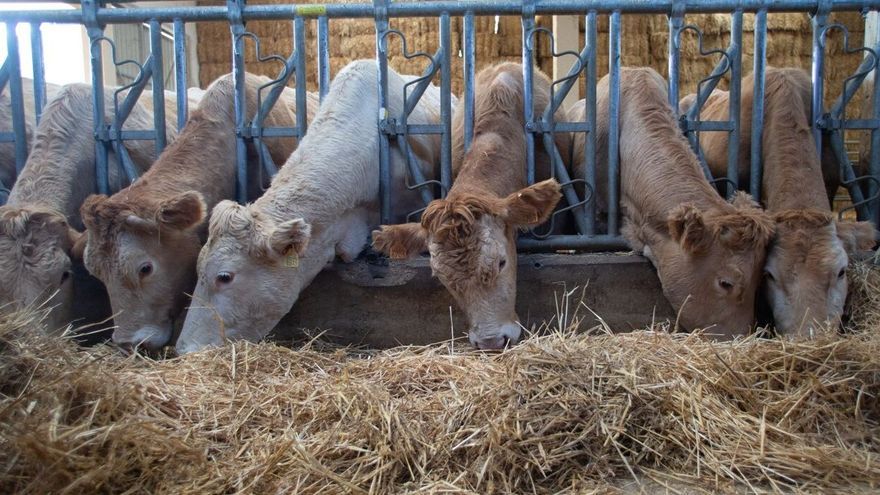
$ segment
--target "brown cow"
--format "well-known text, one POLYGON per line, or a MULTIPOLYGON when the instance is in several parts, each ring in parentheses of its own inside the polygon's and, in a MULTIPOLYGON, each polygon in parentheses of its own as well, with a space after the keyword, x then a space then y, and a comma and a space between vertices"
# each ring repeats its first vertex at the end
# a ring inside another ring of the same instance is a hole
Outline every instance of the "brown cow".
MULTIPOLYGON (((446 199, 434 200, 423 214, 421 223, 382 226, 381 230, 373 232, 373 247, 395 258, 406 258, 430 250, 432 270, 456 300, 467 316, 470 342, 477 348, 497 349, 519 340, 522 331, 515 311, 516 291, 516 234, 518 228, 536 226, 546 221, 561 197, 559 183, 551 179, 526 187, 523 70, 520 64, 504 63, 483 70, 477 75, 475 85, 474 136, 470 150, 465 155, 463 147, 463 106, 456 110, 454 121, 454 183, 446 199)), ((534 79, 534 108, 540 115, 550 102, 550 79, 538 71, 534 79)), ((568 154, 569 135, 558 135, 564 157, 568 154)), ((549 176, 549 160, 544 152, 543 167, 535 173, 549 176)), ((563 120, 566 116, 561 108, 556 119, 563 120)))
MULTIPOLYGON (((623 234, 634 249, 644 253, 656 267, 666 297, 679 313, 678 322, 687 329, 708 328, 710 333, 728 338, 748 332, 753 323, 755 294, 760 281, 767 245, 773 233, 773 221, 746 194, 737 195, 731 203, 725 202, 704 177, 695 155, 680 132, 668 99, 665 81, 654 70, 647 68, 622 68, 620 88, 620 144, 621 202, 624 218, 623 234)), ((609 84, 607 75, 599 82, 597 90, 597 163, 607 162, 609 84)), ((583 160, 583 133, 575 137, 575 164, 583 160)), ((572 121, 583 121, 585 107, 578 103, 570 114, 572 121)), ((606 167, 600 167, 599 184, 605 184, 606 167)), ((599 208, 604 207, 605 190, 599 188, 599 208)))
MULTIPOLYGON (((204 234, 203 224, 208 209, 223 199, 232 198, 235 192, 236 152, 233 101, 233 77, 229 74, 213 82, 192 114, 178 140, 164 151, 150 170, 134 184, 112 196, 90 196, 80 208, 86 228, 84 252, 85 265, 108 289, 117 327, 113 334, 114 342, 128 348, 156 349, 168 343, 172 336, 173 321, 182 311, 195 282, 195 265, 204 234)), ((266 118, 265 125, 273 127, 292 127, 295 123, 295 93, 287 87, 272 112, 266 118)), ((297 144, 293 138, 266 139, 274 163, 284 163, 297 144)), ((258 197, 266 183, 257 160, 250 159, 248 165, 249 198, 258 197)), ((270 80, 249 74, 246 78, 248 115, 255 113, 257 88, 270 80)), ((317 106, 317 98, 309 96, 309 116, 317 106)))
MULTIPOLYGON (((380 142, 376 119, 379 114, 377 66, 374 60, 359 60, 349 64, 336 75, 307 135, 274 180, 269 190, 254 203, 242 206, 230 201, 221 202, 213 209, 207 242, 199 255, 197 287, 176 347, 179 353, 187 353, 230 340, 258 340, 267 335, 295 303, 299 295, 322 269, 338 255, 344 262, 353 260, 366 246, 370 229, 378 223, 378 157, 380 142)), ((406 161, 396 146, 389 156, 393 191, 392 217, 401 219, 422 204, 419 195, 405 187, 406 161)), ((439 121, 438 88, 430 86, 410 115, 408 123, 418 125, 436 125, 439 121)), ((415 155, 421 159, 424 173, 439 164, 439 139, 437 135, 410 135, 408 141, 415 155)), ((387 111, 398 116, 404 108, 403 87, 405 78, 389 69, 387 111)))
MULTIPOLYGON (((75 229, 82 229, 79 208, 88 194, 95 192, 95 143, 93 135, 93 107, 91 87, 83 83, 63 86, 45 108, 41 122, 35 130, 32 150, 21 175, 11 191, 8 204, 0 208, 0 269, 13 283, 0 286, 0 305, 10 304, 14 307, 44 304, 53 308, 46 326, 52 330, 63 328, 71 321, 73 300, 71 275, 72 263, 69 253, 79 234, 75 229)), ((144 172, 157 157, 154 141, 127 141, 125 145, 139 173, 144 172)), ((123 128, 127 130, 146 130, 153 128, 153 116, 143 103, 147 100, 152 107, 152 93, 145 92, 134 107, 123 128)), ((168 137, 172 140, 176 137, 176 110, 173 92, 166 96, 166 124, 168 137)), ((125 185, 125 177, 119 171, 115 154, 109 153, 109 175, 111 190, 117 190, 125 185)), ((105 94, 105 114, 108 119, 112 117, 113 93, 109 88, 105 94)))
MULTIPOLYGON (((789 335, 809 335, 832 322, 838 322, 842 314, 847 292, 846 268, 848 264, 848 253, 870 249, 874 244, 874 228, 869 222, 850 222, 834 220, 826 193, 822 169, 810 128, 810 77, 804 70, 768 68, 766 72, 764 126, 762 138, 763 177, 761 186, 763 203, 776 220, 776 235, 770 249, 764 269, 764 294, 771 306, 777 330, 789 335)), ((740 171, 742 176, 748 174, 751 140, 751 113, 754 90, 754 80, 751 74, 742 80, 742 90, 740 171)), ((700 136, 700 144, 708 163, 716 175, 726 173, 728 133, 712 132, 700 136)), ((726 92, 717 92, 707 103, 701 117, 710 120, 728 119, 728 98, 726 92)))

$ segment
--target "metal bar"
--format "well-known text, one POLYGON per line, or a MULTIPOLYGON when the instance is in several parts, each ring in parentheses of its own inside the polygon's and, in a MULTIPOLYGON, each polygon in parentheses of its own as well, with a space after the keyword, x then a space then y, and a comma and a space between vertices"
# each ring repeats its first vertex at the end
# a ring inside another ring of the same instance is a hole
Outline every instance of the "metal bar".
POLYGON ((246 132, 246 122, 247 118, 245 76, 244 29, 241 12, 245 0, 227 0, 228 17, 232 39, 232 62, 234 93, 234 105, 236 140, 236 200, 242 204, 247 203, 248 195, 247 153, 246 132))
POLYGON ((296 58, 296 92, 295 96, 296 100, 296 122, 298 133, 300 138, 307 133, 307 94, 306 83, 307 75, 306 71, 305 40, 306 31, 304 17, 297 16, 294 20, 294 52, 299 55, 296 58))
POLYGON ((403 151, 409 171, 413 179, 414 185, 410 188, 418 188, 422 200, 426 206, 435 199, 429 186, 432 183, 427 181, 422 171, 422 161, 414 154, 405 137, 397 141, 403 151))
POLYGON ((839 130, 830 132, 830 145, 840 165, 842 182, 848 190, 859 220, 867 220, 871 217, 869 206, 865 201, 864 195, 852 166, 847 155, 842 134, 839 130))
MULTIPOLYGON (((406 17, 437 16, 444 13, 460 16, 471 10, 476 15, 521 15, 521 3, 512 1, 503 2, 443 0, 437 1, 392 3, 387 9, 387 17, 406 17)), ((289 19, 297 15, 309 18, 324 16, 331 18, 369 18, 375 15, 374 7, 366 2, 358 3, 317 5, 311 4, 254 5, 242 8, 242 20, 258 20, 289 19)), ((121 9, 103 8, 98 10, 96 18, 100 23, 142 23, 153 19, 163 22, 171 22, 178 17, 188 22, 201 21, 222 21, 228 19, 228 9, 221 6, 197 6, 193 7, 163 7, 136 9, 121 9)), ((820 2, 816 0, 688 0, 683 4, 689 13, 706 13, 729 12, 740 8, 746 12, 756 12, 764 7, 770 12, 802 12, 815 11, 820 2)), ((676 0, 597 0, 589 3, 590 7, 603 14, 615 11, 628 14, 663 14, 670 11, 676 0)), ((81 19, 76 10, 52 10, 38 11, 29 10, 25 11, 5 11, 0 14, 0 21, 31 22, 36 21, 58 23, 79 23, 81 19)), ((586 3, 581 0, 543 0, 536 6, 535 15, 583 14, 586 3)), ((834 0, 828 2, 834 11, 851 11, 880 8, 880 0, 834 0)))
MULTIPOLYGON (((301 54, 298 50, 294 49, 290 56, 285 61, 281 72, 265 98, 263 98, 251 125, 251 135, 258 136, 266 136, 266 129, 261 128, 265 119, 271 112, 273 108, 282 94, 290 78, 297 73, 298 60, 301 54)), ((296 129, 292 136, 300 136, 301 132, 296 129)))
POLYGON ((470 148, 473 136, 474 118, 474 105, 475 97, 474 92, 475 70, 475 19, 473 13, 467 13, 463 20, 463 74, 464 90, 462 103, 464 106, 464 133, 463 137, 464 151, 467 152, 470 148))
POLYGON ((601 235, 590 236, 582 235, 552 235, 544 239, 538 240, 525 237, 520 237, 517 241, 517 245, 518 249, 525 250, 532 252, 546 252, 576 250, 583 250, 587 249, 597 251, 629 251, 632 249, 621 236, 601 235))
POLYGON ((16 168, 16 175, 20 174, 26 162, 27 156, 26 127, 24 107, 22 81, 20 70, 20 57, 15 23, 7 23, 6 27, 7 43, 7 59, 9 70, 9 83, 13 133, 15 134, 14 153, 16 168))
POLYGON ((815 14, 812 19, 813 34, 812 55, 812 97, 811 108, 813 135, 817 149, 818 156, 822 157, 822 131, 818 122, 824 117, 823 95, 824 91, 824 53, 823 44, 824 30, 828 20, 829 0, 820 1, 815 14))
POLYGON ((737 10, 732 15, 731 40, 728 52, 731 56, 731 67, 729 95, 729 116, 733 126, 728 139, 727 196, 732 197, 736 192, 738 188, 741 111, 740 105, 741 101, 742 65, 743 10, 737 10))
POLYGON ((701 121, 685 121, 684 126, 687 131, 714 132, 720 131, 729 132, 733 129, 733 124, 729 121, 701 121))
POLYGON ((154 20, 149 23, 151 57, 152 61, 152 87, 154 127, 156 131, 156 136, 155 143, 156 153, 159 154, 163 151, 167 143, 167 139, 165 126, 164 81, 164 69, 162 47, 162 32, 161 23, 154 20))
MULTIPOLYGON (((542 137, 544 148, 553 155, 552 159, 555 175, 559 183, 563 185, 562 189, 564 197, 569 206, 573 206, 581 202, 574 188, 571 184, 571 179, 566 168, 565 163, 559 153, 558 149, 555 144, 553 134, 551 133, 543 133, 542 137)), ((585 218, 580 215, 574 215, 575 221, 579 234, 583 235, 587 232, 585 218)))
POLYGON ((188 115, 188 99, 187 90, 188 86, 187 75, 186 36, 184 22, 180 19, 175 19, 173 23, 173 34, 175 65, 177 116, 177 128, 179 133, 184 128, 188 115))
POLYGON ((144 63, 139 80, 129 88, 121 105, 117 107, 113 118, 114 122, 114 127, 121 127, 121 123, 126 120, 139 100, 145 88, 147 83, 152 77, 154 67, 152 53, 144 63))
MULTIPOLYGON (((688 121, 696 121, 702 105, 709 97, 716 87, 721 75, 725 73, 728 69, 729 63, 726 57, 721 57, 710 74, 705 80, 706 81, 699 90, 696 103, 689 109, 686 117, 688 121)), ((733 55, 728 49, 727 56, 729 59, 733 55)), ((677 101, 674 106, 678 106, 677 101)))
POLYGON ((442 68, 442 48, 439 48, 432 58, 432 63, 427 66, 420 77, 421 81, 414 85, 414 88, 410 91, 409 95, 405 95, 405 114, 408 115, 412 113, 418 104, 422 96, 431 83, 433 76, 442 68))
POLYGON ((0 93, 2 93, 6 86, 9 80, 9 61, 8 57, 4 61, 4 62, 0 68, 0 93))
POLYGON ((319 16, 317 22, 317 41, 318 77, 319 97, 322 102, 329 90, 330 78, 329 39, 328 41, 329 31, 329 19, 325 16, 319 16))
MULTIPOLYGON (((876 61, 871 55, 865 57, 855 73, 857 75, 845 81, 843 92, 835 101, 828 113, 829 117, 823 120, 823 124, 826 119, 841 119, 847 106, 871 71, 876 61)), ((880 50, 880 43, 873 46, 874 51, 880 50)))
POLYGON ((116 157, 120 167, 125 175, 129 183, 134 182, 138 177, 138 173, 128 152, 122 140, 113 140, 112 145, 116 153, 116 157))
POLYGON ((680 31, 684 23, 684 2, 678 1, 673 4, 668 20, 668 88, 669 102, 677 118, 678 117, 680 76, 679 72, 680 64, 680 31))
POLYGON ((452 186, 452 128, 451 124, 452 116, 451 91, 451 46, 450 15, 444 13, 440 18, 440 48, 442 52, 440 89, 441 95, 441 122, 444 128, 441 138, 441 164, 440 171, 442 188, 441 193, 444 197, 452 186))
POLYGON ((750 193, 754 199, 759 201, 761 197, 763 171, 762 166, 762 141, 764 120, 766 49, 767 21, 767 11, 763 9, 755 16, 754 31, 754 50, 753 73, 754 84, 751 129, 750 185, 750 193))
POLYGON ((383 225, 391 222, 391 183, 390 160, 390 149, 389 136, 381 130, 389 118, 388 109, 388 68, 386 39, 385 35, 389 28, 387 16, 387 11, 389 0, 373 0, 373 5, 375 9, 376 43, 376 56, 378 67, 378 80, 379 86, 378 90, 379 124, 379 181, 380 221, 383 225))
MULTIPOLYGON (((876 127, 871 130, 870 137, 871 146, 870 153, 869 174, 876 179, 880 179, 880 127, 876 127)), ((876 120, 880 120, 880 85, 878 79, 878 73, 880 73, 880 67, 875 67, 873 74, 872 109, 872 117, 876 120)), ((880 200, 874 200, 874 205, 868 205, 869 209, 870 217, 876 227, 880 225, 880 200)), ((875 181, 871 180, 868 183, 868 198, 875 198, 880 192, 880 188, 875 181)), ((871 45, 875 47, 875 52, 880 54, 880 29, 874 31, 875 38, 869 41, 871 45)), ((872 15, 880 19, 880 12, 873 11, 872 15)))
POLYGON ((533 65, 534 61, 533 48, 529 39, 535 27, 535 0, 522 0, 522 55, 524 98, 524 108, 526 155, 526 176, 528 185, 534 184, 536 180, 535 173, 535 136, 533 132, 533 127, 535 122, 533 96, 533 65))
POLYGON ((608 166, 608 235, 616 237, 619 233, 619 155, 620 68, 621 18, 620 12, 616 11, 610 15, 609 24, 609 72, 610 76, 609 113, 608 166))
POLYGON ((93 121, 95 141, 96 165, 96 188, 99 194, 110 194, 108 161, 107 134, 108 130, 105 121, 103 74, 103 60, 101 42, 103 38, 103 29, 96 19, 96 14, 98 6, 95 0, 83 0, 81 4, 83 25, 84 23, 90 42, 90 52, 93 110, 93 121))
POLYGON ((33 79, 34 108, 35 112, 35 122, 39 125, 43 110, 47 101, 42 36, 40 23, 31 23, 30 27, 32 59, 33 79))
POLYGON ((597 146, 596 125, 596 112, 597 58, 598 49, 597 38, 597 13, 594 9, 585 16, 585 47, 588 51, 586 75, 585 113, 587 125, 587 130, 585 136, 584 149, 585 159, 582 165, 585 180, 591 191, 591 196, 584 206, 583 214, 585 219, 587 235, 595 235, 595 229, 597 172, 596 153, 597 146))

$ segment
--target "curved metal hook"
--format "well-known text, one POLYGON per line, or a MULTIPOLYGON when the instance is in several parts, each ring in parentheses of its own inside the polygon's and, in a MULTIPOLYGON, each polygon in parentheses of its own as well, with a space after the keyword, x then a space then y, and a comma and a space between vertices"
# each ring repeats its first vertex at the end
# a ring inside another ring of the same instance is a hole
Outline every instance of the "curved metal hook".
MULTIPOLYGON (((878 192, 872 196, 864 199, 861 201, 841 209, 838 214, 838 219, 842 221, 844 213, 851 210, 855 210, 861 206, 877 200, 880 196, 880 192, 878 192)), ((869 175, 858 177, 848 181, 842 181, 840 185, 847 187, 858 182, 869 181, 873 181, 877 187, 878 191, 880 191, 880 180, 876 177, 869 175)))
POLYGON ((262 96, 265 89, 276 85, 288 78, 288 69, 285 58, 276 54, 272 54, 264 57, 261 52, 261 41, 258 36, 251 32, 245 32, 237 35, 236 40, 243 38, 249 38, 253 40, 255 45, 255 53, 256 61, 261 63, 263 62, 276 61, 281 63, 282 67, 282 71, 278 77, 262 85, 257 88, 256 107, 259 110, 262 104, 262 96))
POLYGON ((705 102, 700 100, 700 96, 703 86, 710 81, 715 80, 719 80, 726 74, 731 72, 732 64, 729 55, 726 50, 718 48, 705 50, 703 46, 703 33, 696 25, 688 24, 677 30, 674 37, 674 42, 676 49, 680 49, 681 39, 681 34, 685 31, 691 31, 697 34, 699 56, 719 55, 724 61, 724 69, 716 75, 711 75, 700 80, 697 85, 697 93, 696 91, 697 100, 695 104, 698 106, 697 119, 698 122, 700 111, 705 102))
POLYGON ((584 199, 575 203, 556 210, 552 213, 549 220, 541 225, 547 225, 549 229, 544 233, 539 233, 535 230, 540 226, 528 229, 528 234, 532 237, 538 240, 543 240, 549 237, 555 229, 556 217, 561 214, 582 206, 588 203, 593 199, 594 193, 593 187, 583 179, 573 179, 559 185, 562 187, 567 187, 579 183, 584 185, 584 199))
POLYGON ((121 67, 125 65, 134 65, 138 70, 137 77, 130 83, 115 89, 113 94, 114 98, 114 114, 118 114, 118 100, 119 94, 141 84, 144 78, 144 65, 137 61, 132 59, 126 59, 121 61, 117 61, 116 46, 114 41, 104 36, 100 36, 92 40, 90 44, 90 48, 96 44, 103 41, 109 44, 111 52, 111 61, 114 67, 121 67))
POLYGON ((555 91, 555 87, 572 79, 577 79, 579 75, 584 69, 587 63, 578 52, 571 50, 565 50, 561 52, 556 52, 555 37, 553 32, 547 28, 541 27, 536 27, 530 31, 526 39, 526 45, 529 50, 534 50, 533 42, 536 38, 535 33, 542 32, 549 36, 551 45, 550 50, 551 57, 558 58, 565 56, 575 56, 577 71, 572 71, 571 75, 565 76, 551 83, 551 95, 555 91))

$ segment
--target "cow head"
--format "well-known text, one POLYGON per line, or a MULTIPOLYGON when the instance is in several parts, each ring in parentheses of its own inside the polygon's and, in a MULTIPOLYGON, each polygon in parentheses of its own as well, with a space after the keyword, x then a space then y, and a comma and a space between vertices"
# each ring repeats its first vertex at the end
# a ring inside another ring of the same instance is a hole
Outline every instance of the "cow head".
POLYGON ((679 206, 669 214, 667 224, 659 229, 643 226, 638 227, 639 231, 628 235, 640 238, 645 243, 645 254, 657 268, 665 296, 677 311, 679 324, 688 329, 707 328, 709 333, 729 338, 747 333, 753 324, 755 295, 760 282, 766 254, 766 248, 772 236, 774 225, 772 219, 745 194, 740 192, 734 199, 732 204, 725 207, 702 211, 695 206, 687 204, 679 206))
POLYGON ((56 212, 38 208, 5 206, 0 208, 0 270, 4 275, 4 283, 0 284, 0 306, 15 309, 27 306, 52 307, 46 326, 50 331, 60 329, 70 322, 73 297, 72 284, 71 249, 81 235, 69 226, 64 216, 56 212))
POLYGON ((150 205, 135 205, 133 201, 126 201, 124 191, 111 198, 100 195, 89 196, 80 209, 87 230, 80 247, 74 250, 82 253, 86 267, 105 284, 109 294, 116 327, 112 339, 124 347, 152 350, 165 346, 172 337, 173 320, 182 310, 188 293, 192 290, 195 276, 195 264, 201 243, 196 228, 204 221, 206 207, 201 195, 193 190, 150 205))
POLYGON ((559 183, 552 179, 525 188, 501 199, 467 194, 433 201, 423 214, 421 224, 409 224, 385 226, 373 233, 373 246, 393 258, 405 258, 426 250, 430 252, 432 271, 450 292, 468 317, 470 342, 477 348, 496 349, 518 341, 521 333, 515 309, 516 293, 516 229, 522 227, 536 226, 546 221, 561 197, 559 183))
MULTIPOLYGON (((253 205, 243 206, 231 201, 222 201, 214 209, 211 216, 208 240, 198 257, 198 281, 184 325, 176 345, 178 353, 187 353, 211 346, 221 345, 228 340, 245 340, 256 341, 267 335, 294 304, 300 292, 333 256, 333 245, 328 246, 329 253, 318 253, 310 249, 313 245, 319 250, 323 242, 312 240, 312 226, 301 217, 279 222, 263 213, 253 205)), ((362 232, 362 247, 366 233, 362 232)))
POLYGON ((871 249, 875 243, 875 230, 869 222, 853 222, 835 221, 830 212, 809 209, 805 210, 787 210, 774 215, 776 222, 776 235, 769 251, 764 270, 764 292, 772 309, 776 328, 780 333, 799 336, 810 335, 816 330, 838 322, 843 312, 848 286, 846 271, 850 254, 871 249))

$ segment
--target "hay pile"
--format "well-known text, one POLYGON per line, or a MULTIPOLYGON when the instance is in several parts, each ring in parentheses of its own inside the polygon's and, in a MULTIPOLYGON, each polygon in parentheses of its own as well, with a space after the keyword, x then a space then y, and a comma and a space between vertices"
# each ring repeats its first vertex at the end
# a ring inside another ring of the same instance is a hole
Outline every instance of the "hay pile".
POLYGON ((499 355, 462 352, 447 345, 356 353, 340 349, 322 351, 310 345, 294 350, 270 344, 244 344, 163 361, 115 355, 109 348, 81 349, 65 340, 40 337, 34 314, 20 313, 0 319, 0 491, 39 493, 123 492, 174 493, 283 493, 524 492, 655 491, 670 485, 690 491, 872 490, 880 486, 880 354, 879 273, 860 266, 853 273, 857 332, 843 337, 831 336, 808 342, 748 339, 731 344, 713 344, 695 336, 647 332, 616 335, 561 332, 534 338, 499 355))

